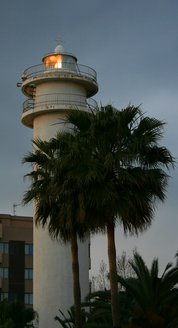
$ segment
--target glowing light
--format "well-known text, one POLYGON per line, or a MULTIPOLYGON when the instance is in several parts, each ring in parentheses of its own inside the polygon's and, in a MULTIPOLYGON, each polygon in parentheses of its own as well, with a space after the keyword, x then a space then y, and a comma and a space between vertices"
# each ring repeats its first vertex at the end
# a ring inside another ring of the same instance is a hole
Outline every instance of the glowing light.
POLYGON ((62 55, 60 54, 56 54, 58 55, 53 55, 47 56, 44 60, 45 67, 48 69, 51 68, 62 68, 62 55))

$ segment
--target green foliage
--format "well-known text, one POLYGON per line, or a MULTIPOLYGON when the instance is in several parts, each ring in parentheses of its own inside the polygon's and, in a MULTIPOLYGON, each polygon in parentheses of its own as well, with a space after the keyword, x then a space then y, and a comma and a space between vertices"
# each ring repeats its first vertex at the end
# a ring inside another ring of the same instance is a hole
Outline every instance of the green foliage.
POLYGON ((70 310, 67 311, 67 315, 65 315, 59 308, 59 311, 60 315, 56 316, 54 319, 59 322, 60 326, 64 328, 71 328, 75 327, 75 314, 73 306, 72 308, 71 306, 70 310))
MULTIPOLYGON (((89 294, 86 298, 85 302, 82 303, 82 315, 83 321, 82 328, 95 328, 99 327, 104 328, 112 328, 113 326, 112 322, 111 301, 111 295, 110 291, 98 291, 89 294)), ((131 304, 132 300, 130 296, 126 292, 122 291, 123 292, 119 292, 118 298, 121 311, 121 322, 123 326, 128 323, 128 319, 130 315, 131 311, 131 304)), ((75 328, 75 324, 73 307, 72 306, 65 316, 63 312, 59 310, 60 315, 55 317, 55 318, 63 328, 75 328)))
POLYGON ((70 242, 72 235, 76 232, 81 240, 85 235, 85 231, 86 231, 84 223, 79 223, 82 216, 82 208, 79 188, 75 182, 74 177, 67 173, 69 172, 69 161, 67 166, 67 160, 64 154, 68 153, 70 145, 70 135, 67 136, 63 135, 63 138, 56 139, 52 139, 48 142, 37 139, 33 141, 34 149, 33 153, 30 153, 24 157, 23 162, 27 163, 31 163, 34 165, 35 169, 25 176, 30 178, 31 184, 29 189, 25 194, 23 200, 25 205, 35 199, 36 221, 36 225, 40 224, 44 227, 47 226, 50 234, 53 237, 64 242, 70 242))
POLYGON ((158 259, 154 259, 150 269, 146 265, 142 257, 136 252, 133 259, 130 263, 136 275, 136 278, 125 279, 118 275, 118 281, 124 286, 126 293, 131 296, 132 302, 130 317, 131 322, 138 325, 138 327, 165 327, 173 325, 177 322, 178 318, 178 291, 177 287, 178 281, 178 266, 173 267, 169 262, 160 278, 159 275, 158 259))
POLYGON ((5 301, 0 302, 0 328, 23 328, 27 326, 27 325, 31 327, 33 326, 31 322, 34 320, 35 316, 35 312, 31 309, 26 309, 24 305, 21 303, 17 301, 13 302, 8 302, 7 300, 3 300, 5 301))
MULTIPOLYGON (((85 302, 82 303, 82 327, 85 328, 93 328, 97 327, 106 328, 112 328, 112 320, 111 309, 110 296, 110 292, 106 292, 98 291, 99 292, 89 294, 85 302)), ((55 317, 55 321, 56 320, 60 323, 63 328, 71 328, 75 327, 75 314, 72 306, 68 312, 67 310, 67 316, 65 316, 63 312, 59 310, 60 314, 60 315, 55 317)))
POLYGON ((109 327, 107 328, 112 327, 111 303, 111 298, 110 293, 109 291, 100 291, 89 294, 85 301, 82 305, 85 309, 85 312, 87 319, 85 324, 84 327, 88 328, 103 327, 101 328, 109 327))
POLYGON ((35 212, 36 224, 47 228, 51 237, 56 238, 56 239, 65 243, 70 243, 71 249, 73 281, 73 290, 75 309, 75 319, 77 328, 81 328, 81 312, 80 307, 81 297, 79 277, 78 248, 78 236, 82 241, 87 234, 88 237, 88 230, 86 229, 85 222, 81 222, 83 217, 83 210, 81 192, 79 188, 69 170, 72 162, 66 161, 70 147, 70 140, 72 139, 72 135, 65 135, 58 139, 52 139, 48 142, 39 139, 33 141, 34 151, 26 156, 23 161, 29 163, 33 164, 33 170, 27 175, 31 181, 30 189, 25 194, 23 200, 25 204, 33 200, 35 201, 35 212))
POLYGON ((105 228, 109 221, 120 222, 126 232, 136 233, 145 229, 150 225, 154 214, 154 205, 157 200, 164 200, 168 176, 164 168, 169 168, 174 162, 172 155, 165 147, 159 145, 163 133, 164 123, 158 120, 144 116, 143 113, 139 107, 131 106, 119 111, 109 105, 100 109, 94 113, 89 113, 77 111, 71 112, 68 116, 67 122, 74 124, 74 133, 70 144, 72 151, 69 150, 68 157, 72 162, 73 167, 71 172, 86 190, 87 194, 85 199, 90 208, 98 214, 102 212, 102 220, 98 221, 98 226, 105 228))
MULTIPOLYGON (((159 275, 158 260, 154 259, 150 268, 147 267, 143 259, 139 254, 135 252, 133 260, 130 260, 130 264, 135 272, 135 277, 130 278, 118 276, 118 279, 125 289, 119 292, 118 297, 120 309, 120 323, 121 327, 134 328, 178 328, 178 291, 177 287, 178 279, 178 267, 169 263, 160 277, 159 275)), ((112 327, 111 298, 110 291, 98 291, 88 295, 85 302, 82 303, 83 324, 82 328, 92 328, 99 327, 103 328, 108 327, 112 327)), ((66 318, 60 310, 60 316, 56 318, 63 328, 75 328, 73 307, 71 308, 66 318)))

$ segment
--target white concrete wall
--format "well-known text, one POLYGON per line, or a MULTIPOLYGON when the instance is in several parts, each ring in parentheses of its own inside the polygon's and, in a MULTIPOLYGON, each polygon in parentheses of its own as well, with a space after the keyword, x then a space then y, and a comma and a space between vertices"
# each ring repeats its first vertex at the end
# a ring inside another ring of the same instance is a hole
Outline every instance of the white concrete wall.
MULTIPOLYGON (((34 225, 34 309, 38 312, 39 318, 39 328, 54 328, 60 326, 54 321, 54 317, 59 314, 58 309, 60 309, 65 312, 73 303, 73 288, 71 260, 70 246, 65 246, 58 243, 50 238, 48 231, 34 225)), ((65 112, 61 113, 57 111, 37 116, 34 121, 34 139, 38 137, 44 140, 48 140, 52 137, 56 135, 57 130, 64 130, 67 128, 62 124, 55 124, 60 122, 62 122, 65 116, 65 112)), ((89 291, 89 268, 88 245, 88 241, 80 245, 79 251, 81 290, 83 300, 89 291)), ((85 93, 83 87, 71 84, 69 89, 63 82, 61 85, 51 82, 53 83, 47 83, 37 86, 36 95, 59 92, 59 89, 64 91, 77 92, 83 96, 85 93)))
POLYGON ((86 91, 82 84, 78 84, 73 82, 67 81, 66 82, 57 80, 56 81, 44 82, 36 86, 36 96, 40 94, 46 94, 55 93, 59 94, 61 93, 72 94, 76 93, 81 95, 85 95, 86 97, 86 91))

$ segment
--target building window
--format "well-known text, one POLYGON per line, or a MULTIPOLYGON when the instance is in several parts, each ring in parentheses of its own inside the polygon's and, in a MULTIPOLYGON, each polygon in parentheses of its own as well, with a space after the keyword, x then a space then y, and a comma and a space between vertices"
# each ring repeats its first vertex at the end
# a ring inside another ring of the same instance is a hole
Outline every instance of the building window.
POLYGON ((15 292, 9 291, 8 300, 11 302, 17 301, 18 299, 18 294, 15 292))
POLYGON ((1 267, 0 270, 0 278, 8 278, 8 268, 1 267))
POLYGON ((32 280, 33 278, 33 269, 29 268, 27 269, 25 269, 25 280, 32 280))
POLYGON ((6 243, 0 242, 0 253, 8 253, 9 251, 9 247, 8 243, 6 243))
POLYGON ((33 244, 25 244, 25 255, 33 255, 33 244))
POLYGON ((25 293, 24 297, 25 296, 24 302, 25 300, 25 304, 27 304, 32 305, 33 303, 33 294, 31 293, 25 293))
POLYGON ((6 299, 8 299, 8 293, 2 292, 0 294, 0 301, 2 301, 6 299))

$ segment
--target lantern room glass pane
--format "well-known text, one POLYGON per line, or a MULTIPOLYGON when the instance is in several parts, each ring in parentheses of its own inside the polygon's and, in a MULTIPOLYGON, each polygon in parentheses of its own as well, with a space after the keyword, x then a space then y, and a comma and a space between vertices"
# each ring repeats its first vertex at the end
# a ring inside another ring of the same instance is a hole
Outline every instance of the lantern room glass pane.
POLYGON ((44 63, 46 70, 55 69, 60 69, 71 72, 75 72, 77 71, 77 67, 76 60, 74 57, 68 55, 62 54, 53 54, 44 58, 44 63))

